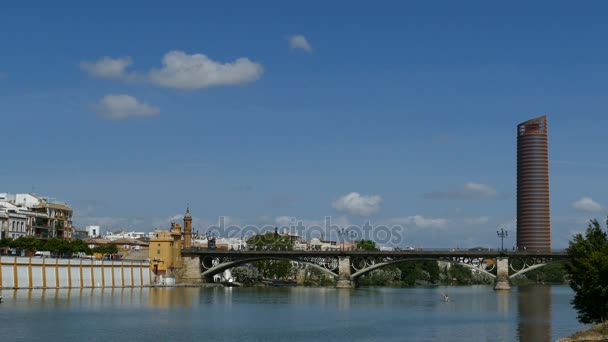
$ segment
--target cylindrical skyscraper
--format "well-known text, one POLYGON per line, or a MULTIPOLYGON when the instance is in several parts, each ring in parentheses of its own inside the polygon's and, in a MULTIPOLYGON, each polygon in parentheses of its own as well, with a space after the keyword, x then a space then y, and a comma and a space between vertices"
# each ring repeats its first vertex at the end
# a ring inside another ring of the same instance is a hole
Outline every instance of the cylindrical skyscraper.
POLYGON ((520 250, 551 250, 550 224, 549 183, 548 148, 548 134, 547 117, 543 116, 522 123, 517 126, 517 245, 520 250))

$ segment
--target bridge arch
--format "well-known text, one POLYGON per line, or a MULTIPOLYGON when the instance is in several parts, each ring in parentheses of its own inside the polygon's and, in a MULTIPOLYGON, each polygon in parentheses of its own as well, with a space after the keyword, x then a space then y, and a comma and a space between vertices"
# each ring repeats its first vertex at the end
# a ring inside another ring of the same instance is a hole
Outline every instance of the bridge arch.
POLYGON ((530 271, 549 265, 559 263, 563 263, 569 261, 566 259, 556 259, 558 260, 548 261, 543 263, 539 263, 528 267, 518 271, 510 275, 509 274, 509 279, 513 279, 518 276, 522 275, 530 271))
MULTIPOLYGON (((303 260, 286 257, 276 256, 263 256, 259 257, 253 257, 234 260, 223 262, 201 272, 204 279, 209 280, 214 276, 229 269, 243 265, 249 263, 257 261, 270 260, 284 260, 301 263, 305 264, 319 270, 332 277, 337 278, 338 274, 333 272, 330 270, 314 263, 303 260)), ((203 260, 200 260, 201 268, 203 268, 202 264, 203 260)))
POLYGON ((412 261, 442 261, 447 263, 460 265, 482 273, 494 278, 497 276, 488 271, 472 265, 453 260, 440 259, 432 258, 407 258, 405 259, 400 259, 387 261, 376 263, 372 265, 357 271, 350 276, 351 280, 355 280, 359 277, 368 273, 374 270, 379 269, 386 266, 395 264, 400 263, 412 261))

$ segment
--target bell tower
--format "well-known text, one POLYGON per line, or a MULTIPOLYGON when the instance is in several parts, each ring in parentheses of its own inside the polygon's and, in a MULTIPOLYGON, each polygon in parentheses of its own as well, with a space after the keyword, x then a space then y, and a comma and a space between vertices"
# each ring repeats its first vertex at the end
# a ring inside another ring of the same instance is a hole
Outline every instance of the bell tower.
POLYGON ((191 248, 192 246, 192 218, 190 214, 189 207, 188 205, 184 218, 184 243, 183 247, 186 248, 191 248))

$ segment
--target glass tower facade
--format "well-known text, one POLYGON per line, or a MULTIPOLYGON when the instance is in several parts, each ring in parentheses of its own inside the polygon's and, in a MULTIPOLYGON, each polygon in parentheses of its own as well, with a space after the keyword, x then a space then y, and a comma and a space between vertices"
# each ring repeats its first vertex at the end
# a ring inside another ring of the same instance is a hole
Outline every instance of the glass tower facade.
POLYGON ((550 223, 549 184, 548 149, 548 134, 547 117, 543 116, 522 123, 517 126, 517 245, 520 250, 551 250, 550 223))

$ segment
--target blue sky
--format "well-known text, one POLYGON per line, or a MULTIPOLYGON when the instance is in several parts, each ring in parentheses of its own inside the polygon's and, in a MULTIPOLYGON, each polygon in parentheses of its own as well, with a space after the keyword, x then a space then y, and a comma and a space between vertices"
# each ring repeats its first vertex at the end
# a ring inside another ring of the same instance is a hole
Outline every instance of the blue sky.
POLYGON ((605 128, 607 124, 608 24, 605 19, 608 6, 599 1, 580 3, 552 1, 498 5, 480 1, 463 3, 434 1, 404 2, 282 2, 107 2, 84 5, 80 2, 22 2, 2 5, 0 12, 0 101, 4 157, 0 167, 0 192, 29 192, 54 197, 74 207, 76 226, 99 223, 108 231, 122 228, 146 231, 165 227, 189 203, 199 230, 225 215, 235 224, 276 224, 291 216, 309 222, 322 222, 325 215, 345 224, 398 222, 407 226, 403 245, 445 246, 497 246, 496 228, 503 224, 512 232, 506 243, 514 243, 516 142, 515 128, 518 123, 547 113, 549 119, 552 228, 553 247, 564 247, 573 232, 585 229, 587 219, 605 217, 608 200, 605 128))

